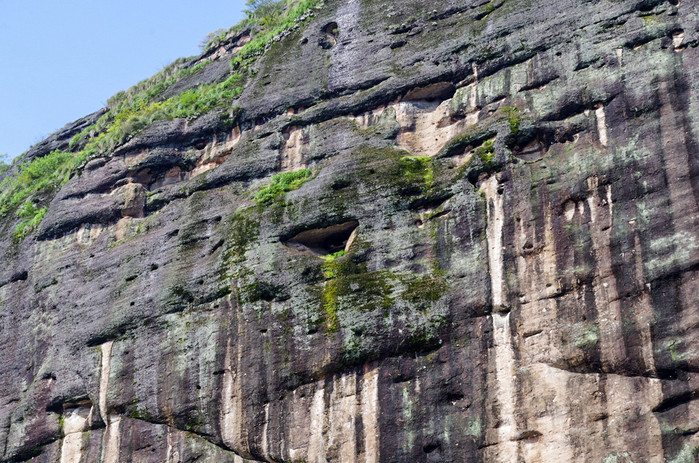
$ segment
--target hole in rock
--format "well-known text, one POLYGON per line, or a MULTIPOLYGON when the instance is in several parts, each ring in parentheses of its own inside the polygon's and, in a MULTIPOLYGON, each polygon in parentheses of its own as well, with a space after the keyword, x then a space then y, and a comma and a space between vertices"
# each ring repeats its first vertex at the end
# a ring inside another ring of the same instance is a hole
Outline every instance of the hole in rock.
POLYGON ((332 225, 328 227, 304 231, 289 239, 285 244, 292 248, 302 252, 309 251, 314 254, 320 256, 324 256, 348 249, 352 242, 356 230, 359 224, 358 221, 349 221, 340 224, 332 225))
POLYGON ((339 31, 337 22, 330 22, 323 28, 323 32, 331 36, 336 37, 337 37, 339 31))
POLYGON ((337 44, 337 37, 339 33, 338 24, 335 22, 331 22, 322 28, 322 32, 326 35, 319 40, 319 46, 324 49, 329 49, 333 47, 337 44))
POLYGON ((513 154, 517 157, 525 161, 534 161, 542 158, 548 150, 548 145, 545 140, 539 138, 535 138, 522 147, 515 147, 513 150, 513 154))
POLYGON ((340 178, 337 179, 333 180, 330 186, 332 190, 336 191, 341 190, 350 186, 352 182, 348 179, 340 178))
POLYGON ((10 283, 20 281, 26 281, 28 277, 28 273, 25 269, 21 271, 15 272, 10 278, 10 283))
POLYGON ((438 82, 422 87, 412 89, 403 97, 402 101, 418 101, 422 100, 443 102, 445 100, 452 98, 456 91, 456 88, 454 84, 450 82, 438 82))

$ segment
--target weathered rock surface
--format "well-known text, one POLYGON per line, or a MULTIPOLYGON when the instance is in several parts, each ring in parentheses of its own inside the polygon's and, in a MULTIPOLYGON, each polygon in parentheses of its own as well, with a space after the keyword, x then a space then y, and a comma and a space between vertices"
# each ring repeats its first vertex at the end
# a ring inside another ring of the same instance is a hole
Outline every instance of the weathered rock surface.
MULTIPOLYGON (((243 109, 235 129, 220 123, 218 115, 157 123, 104 159, 90 162, 55 195, 39 230, 21 243, 11 241, 12 219, 1 222, 0 268, 0 460, 73 463, 230 461, 319 462, 691 462, 699 446, 699 250, 697 198, 699 185, 699 6, 690 0, 462 0, 456 1, 332 0, 308 23, 270 47, 238 103, 243 109), (274 174, 305 168, 314 172, 311 180, 269 204, 257 205, 253 196, 274 174), (344 247, 348 253, 335 259, 318 257, 344 247)), ((89 120, 67 128, 34 150, 37 157, 69 139, 89 120)), ((219 65, 204 76, 215 81, 223 73, 219 65)), ((230 59, 230 47, 219 52, 221 63, 230 59)))

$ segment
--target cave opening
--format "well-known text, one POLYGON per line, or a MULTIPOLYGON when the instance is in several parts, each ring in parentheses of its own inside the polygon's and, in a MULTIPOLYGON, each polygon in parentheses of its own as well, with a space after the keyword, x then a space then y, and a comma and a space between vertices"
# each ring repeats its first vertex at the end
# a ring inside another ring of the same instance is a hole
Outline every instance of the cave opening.
POLYGON ((312 229, 301 232, 286 241, 285 244, 291 248, 303 252, 310 252, 315 255, 320 256, 325 256, 349 249, 355 236, 359 222, 354 220, 322 228, 312 229))

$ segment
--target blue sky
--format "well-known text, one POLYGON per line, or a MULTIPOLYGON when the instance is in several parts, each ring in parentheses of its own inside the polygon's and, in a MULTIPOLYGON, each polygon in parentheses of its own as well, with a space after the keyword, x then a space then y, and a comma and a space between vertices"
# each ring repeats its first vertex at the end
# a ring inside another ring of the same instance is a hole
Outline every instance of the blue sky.
POLYGON ((67 0, 63 1, 33 0, 0 0, 0 60, 3 69, 0 73, 0 153, 15 157, 62 126, 103 107, 109 97, 154 74, 178 57, 195 55, 200 52, 199 44, 209 32, 219 29, 227 29, 242 19, 246 0, 172 0, 166 1, 144 0, 67 0))

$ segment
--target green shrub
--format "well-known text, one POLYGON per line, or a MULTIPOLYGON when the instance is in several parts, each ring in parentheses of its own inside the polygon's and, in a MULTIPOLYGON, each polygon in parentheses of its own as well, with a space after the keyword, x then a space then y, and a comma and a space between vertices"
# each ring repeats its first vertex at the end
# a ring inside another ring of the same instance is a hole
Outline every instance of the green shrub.
POLYGON ((480 158, 486 166, 490 164, 494 160, 495 154, 494 143, 494 139, 489 139, 482 143, 482 145, 475 150, 474 154, 480 158))
POLYGON ((277 174, 273 176, 270 185, 257 192, 254 197, 258 204, 263 205, 271 204, 276 198, 290 191, 296 190, 308 180, 312 174, 310 170, 306 169, 302 170, 277 174))
MULTIPOLYGON (((174 62, 155 75, 124 91, 118 93, 108 100, 108 111, 93 124, 74 136, 69 143, 69 152, 55 151, 46 156, 18 166, 18 173, 0 182, 0 215, 5 215, 30 199, 35 193, 62 186, 68 179, 72 171, 94 156, 107 154, 155 122, 166 119, 181 118, 196 118, 219 107, 232 107, 233 101, 242 94, 245 76, 238 73, 233 74, 222 83, 201 85, 168 99, 161 98, 165 91, 177 82, 202 70, 209 62, 205 61, 191 67, 184 67, 192 58, 182 58, 174 62)), ((248 17, 229 31, 218 31, 210 36, 210 40, 224 41, 231 31, 254 25, 262 28, 233 60, 234 67, 244 69, 260 55, 275 37, 294 26, 297 19, 323 0, 248 0, 248 17)), ((299 187, 310 175, 310 171, 300 171, 274 180, 272 185, 255 196, 259 203, 265 203, 286 192, 299 187)), ((18 226, 19 233, 25 235, 38 224, 45 212, 32 204, 33 212, 29 215, 29 205, 24 211, 27 215, 18 226)), ((0 174, 8 169, 7 164, 0 159, 0 174)))
POLYGON ((48 207, 41 208, 37 208, 35 204, 30 201, 27 201, 17 210, 16 215, 23 219, 16 225, 13 236, 16 241, 19 241, 23 239, 30 233, 37 228, 44 216, 48 210, 48 207))
POLYGON ((506 110, 505 111, 508 117, 510 128, 510 132, 512 136, 516 136, 519 132, 521 121, 521 117, 519 108, 515 106, 508 106, 502 109, 506 110))
POLYGON ((200 49, 205 52, 214 47, 219 45, 226 40, 229 32, 223 29, 219 29, 215 31, 208 34, 200 43, 200 49))
POLYGON ((247 0, 246 5, 248 7, 245 11, 248 18, 260 20, 262 25, 273 21, 275 17, 279 15, 283 10, 286 4, 285 0, 247 0))
POLYGON ((15 176, 6 178, 0 185, 0 215, 4 215, 24 202, 35 193, 46 189, 53 188, 63 185, 68 179, 76 160, 76 154, 56 150, 51 153, 20 166, 19 172, 15 176))
POLYGON ((292 28, 298 19, 310 10, 322 3, 322 0, 289 0, 275 1, 259 0, 253 3, 260 3, 262 8, 267 14, 257 13, 249 14, 247 20, 248 24, 256 24, 263 27, 262 31, 258 32, 231 60, 232 69, 246 70, 257 59, 273 41, 275 37, 292 28), (261 5, 268 2, 270 5, 261 5))
POLYGON ((9 169, 10 165, 9 160, 10 160, 9 155, 5 154, 0 154, 0 175, 1 175, 9 169))

